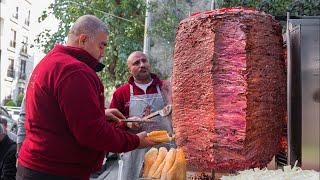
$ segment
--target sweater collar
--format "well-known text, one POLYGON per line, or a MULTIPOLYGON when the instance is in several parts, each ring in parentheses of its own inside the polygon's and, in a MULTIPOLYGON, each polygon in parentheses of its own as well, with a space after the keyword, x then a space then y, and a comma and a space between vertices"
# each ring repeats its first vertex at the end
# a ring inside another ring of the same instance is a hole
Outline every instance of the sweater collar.
POLYGON ((65 53, 69 55, 86 64, 95 71, 98 72, 102 70, 105 66, 104 64, 100 63, 97 59, 92 56, 86 51, 83 49, 76 47, 60 45, 56 45, 54 49, 56 51, 65 53))
MULTIPOLYGON (((152 84, 149 86, 157 85, 161 85, 161 82, 157 75, 156 75, 152 73, 150 73, 151 75, 151 77, 153 80, 152 84)), ((134 86, 136 86, 134 82, 134 80, 133 76, 131 76, 128 81, 129 83, 130 84, 134 86)))

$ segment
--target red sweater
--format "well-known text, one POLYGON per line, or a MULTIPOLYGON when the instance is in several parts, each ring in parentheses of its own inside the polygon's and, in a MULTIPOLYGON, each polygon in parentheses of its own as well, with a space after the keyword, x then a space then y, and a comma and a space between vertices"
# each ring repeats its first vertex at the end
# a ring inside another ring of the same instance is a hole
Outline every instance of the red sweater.
MULTIPOLYGON (((133 91, 134 95, 141 95, 145 94, 144 91, 137 86, 135 85, 133 77, 130 77, 128 82, 117 89, 114 93, 110 104, 110 108, 116 108, 127 117, 129 116, 130 95, 130 85, 134 86, 133 87, 133 91)), ((152 84, 149 86, 148 87, 146 91, 146 94, 153 94, 157 93, 157 85, 159 85, 161 90, 162 85, 162 81, 154 74, 151 74, 151 76, 153 80, 152 84)))
POLYGON ((98 61, 85 51, 79 48, 57 45, 37 66, 33 72, 27 89, 26 102, 26 136, 19 155, 19 164, 31 169, 42 172, 55 175, 87 179, 91 173, 101 168, 102 163, 105 152, 126 152, 135 149, 139 144, 139 137, 119 129, 114 128, 111 124, 106 121, 104 110, 104 88, 94 69, 96 68, 98 61))

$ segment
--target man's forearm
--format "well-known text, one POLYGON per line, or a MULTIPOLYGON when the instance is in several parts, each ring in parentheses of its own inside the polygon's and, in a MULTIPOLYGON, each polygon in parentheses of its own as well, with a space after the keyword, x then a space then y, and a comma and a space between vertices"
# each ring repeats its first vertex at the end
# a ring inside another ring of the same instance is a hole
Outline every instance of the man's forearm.
POLYGON ((24 124, 25 126, 25 98, 24 98, 21 105, 20 113, 17 125, 18 130, 17 133, 17 154, 18 152, 19 154, 20 148, 24 140, 26 134, 24 124))

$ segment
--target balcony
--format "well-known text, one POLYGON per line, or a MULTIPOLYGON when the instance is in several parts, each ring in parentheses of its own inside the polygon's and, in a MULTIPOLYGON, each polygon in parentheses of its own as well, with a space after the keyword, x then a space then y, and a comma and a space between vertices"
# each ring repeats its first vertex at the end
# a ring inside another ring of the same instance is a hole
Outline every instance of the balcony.
POLYGON ((11 47, 15 48, 16 46, 16 41, 10 40, 10 47, 11 47))
POLYGON ((22 80, 26 80, 26 73, 22 72, 19 72, 19 79, 22 80))
POLYGON ((15 78, 13 77, 15 77, 15 73, 14 70, 10 69, 8 69, 7 72, 7 77, 15 78))
POLYGON ((25 18, 24 24, 28 26, 30 25, 30 20, 26 19, 25 18))
POLYGON ((23 45, 20 52, 26 54, 28 54, 28 49, 27 45, 23 45))
POLYGON ((14 13, 16 14, 12 14, 12 17, 16 19, 18 19, 18 13, 14 13))

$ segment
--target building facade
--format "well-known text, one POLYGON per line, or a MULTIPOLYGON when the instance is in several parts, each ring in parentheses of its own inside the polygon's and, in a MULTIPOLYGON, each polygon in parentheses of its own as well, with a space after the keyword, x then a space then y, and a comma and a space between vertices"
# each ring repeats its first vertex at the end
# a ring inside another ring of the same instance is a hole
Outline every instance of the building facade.
POLYGON ((27 84, 27 80, 32 71, 34 64, 34 54, 30 47, 32 43, 33 39, 32 34, 30 31, 32 25, 30 20, 32 15, 31 8, 31 0, 0 0, 1 13, 0 20, 0 71, 0 104, 2 105, 10 99, 15 101, 19 95, 24 93, 27 84))

